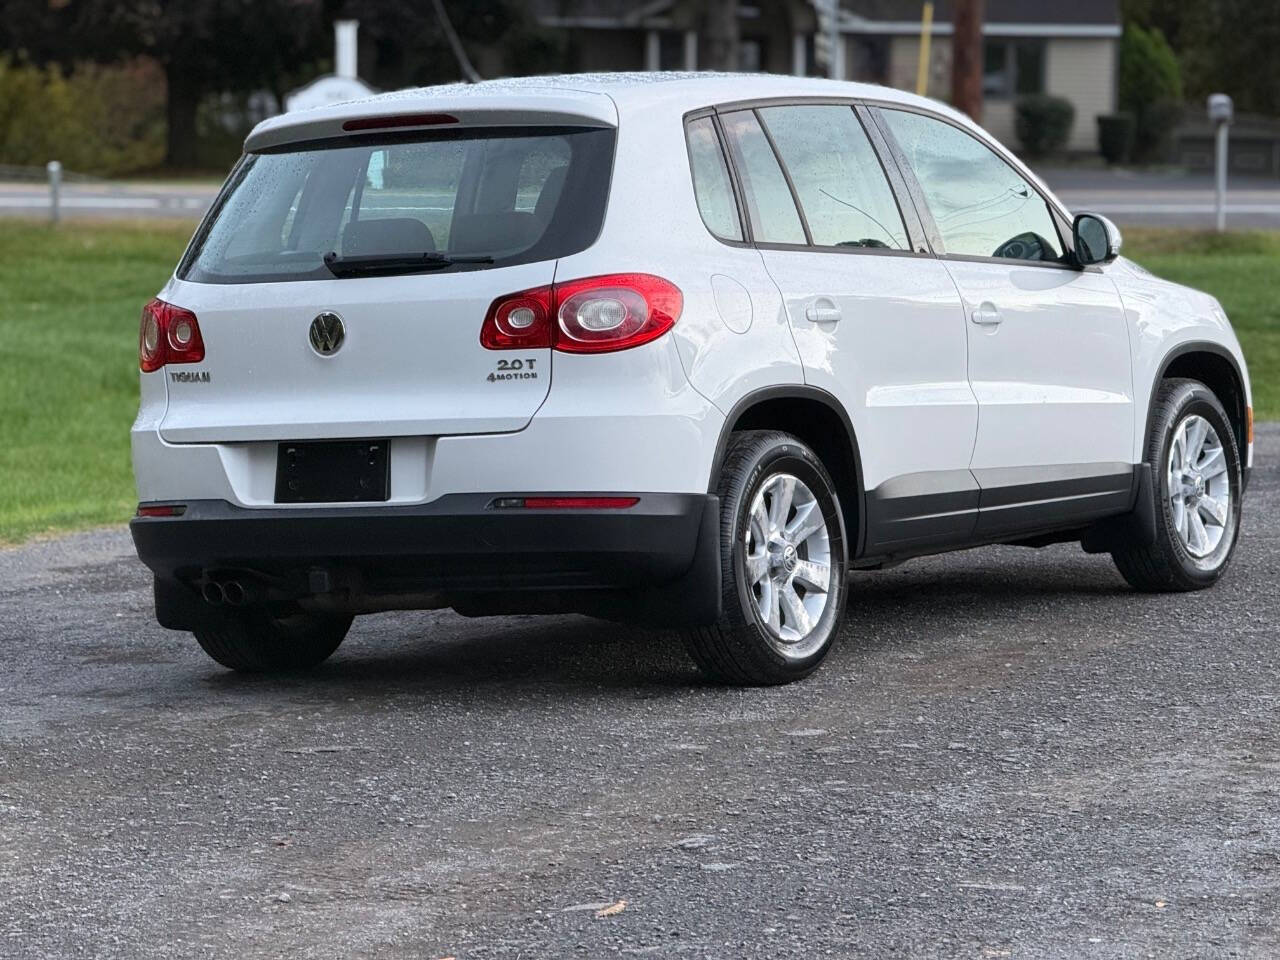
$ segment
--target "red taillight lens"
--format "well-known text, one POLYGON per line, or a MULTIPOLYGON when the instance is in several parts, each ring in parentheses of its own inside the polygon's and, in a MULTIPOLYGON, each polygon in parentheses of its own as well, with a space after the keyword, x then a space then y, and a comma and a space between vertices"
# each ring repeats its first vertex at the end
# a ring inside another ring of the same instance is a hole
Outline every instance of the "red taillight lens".
POLYGON ((563 352, 592 353, 622 350, 655 340, 672 327, 680 316, 683 304, 682 292, 671 282, 653 275, 634 273, 598 276, 563 282, 502 297, 492 303, 481 331, 481 344, 490 349, 541 348, 553 347, 563 352))
POLYGON ((362 118, 345 121, 342 125, 343 131, 356 131, 389 129, 458 123, 458 118, 452 115, 440 113, 426 113, 362 118))
POLYGON ((655 340, 673 326, 682 311, 682 294, 675 285, 659 277, 647 274, 617 274, 556 284, 557 318, 556 349, 568 352, 586 353, 622 350, 655 340))
POLYGON ((204 360, 205 349, 195 313, 154 298, 142 310, 139 339, 139 362, 142 372, 153 372, 168 364, 198 363, 204 360))
POLYGON ((481 330, 481 344, 490 349, 545 348, 552 346, 552 320, 554 297, 553 287, 541 287, 497 299, 491 305, 481 330))

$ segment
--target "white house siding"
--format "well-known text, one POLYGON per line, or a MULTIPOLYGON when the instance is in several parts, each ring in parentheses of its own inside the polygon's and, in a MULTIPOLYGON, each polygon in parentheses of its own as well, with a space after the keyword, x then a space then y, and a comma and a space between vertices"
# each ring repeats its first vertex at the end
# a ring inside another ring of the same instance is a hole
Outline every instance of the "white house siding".
MULTIPOLYGON (((1046 46, 1046 92, 1069 100, 1075 108, 1076 116, 1066 149, 1093 152, 1097 150, 1096 116, 1115 111, 1117 41, 1111 38, 1050 38, 1046 46)), ((894 87, 915 90, 920 46, 917 36, 894 36, 890 45, 887 82, 894 87)), ((1014 149, 1018 149, 1013 100, 986 99, 981 124, 1001 142, 1014 149)), ((946 101, 950 94, 951 43, 949 37, 935 36, 931 43, 929 96, 946 101)))
POLYGON ((1046 73, 1047 92, 1067 99, 1074 105, 1076 112, 1075 120, 1067 146, 1070 150, 1097 151, 1097 116, 1114 112, 1116 105, 1117 42, 1111 39, 1055 38, 1048 42, 1046 73))

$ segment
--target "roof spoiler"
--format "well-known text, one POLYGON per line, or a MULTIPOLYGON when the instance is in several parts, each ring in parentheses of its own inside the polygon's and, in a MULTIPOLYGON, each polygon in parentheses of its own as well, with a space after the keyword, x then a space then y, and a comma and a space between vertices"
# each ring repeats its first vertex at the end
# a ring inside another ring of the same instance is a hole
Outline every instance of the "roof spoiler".
POLYGON ((399 133, 447 128, 569 125, 573 126, 616 127, 618 114, 611 98, 598 93, 558 90, 543 92, 523 91, 519 94, 487 95, 415 96, 413 91, 294 112, 271 118, 257 125, 245 140, 245 152, 258 152, 294 143, 355 136, 392 131, 399 133))

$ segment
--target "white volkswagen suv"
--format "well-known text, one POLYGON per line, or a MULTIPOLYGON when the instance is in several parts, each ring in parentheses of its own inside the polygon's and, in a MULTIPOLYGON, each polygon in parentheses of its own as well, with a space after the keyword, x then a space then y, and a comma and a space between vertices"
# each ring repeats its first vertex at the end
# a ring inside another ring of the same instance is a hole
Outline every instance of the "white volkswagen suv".
POLYGON ((972 122, 941 104, 877 86, 769 76, 623 75, 549 77, 414 90, 274 118, 259 125, 168 284, 142 312, 141 409, 131 436, 140 503, 131 527, 140 558, 153 570, 159 623, 193 633, 208 655, 236 671, 295 669, 325 660, 359 613, 449 607, 464 615, 571 612, 682 628, 696 663, 720 681, 760 685, 800 679, 820 665, 839 630, 851 571, 975 545, 1080 542, 1087 552, 1108 552, 1135 589, 1162 592, 1208 587, 1223 573, 1235 545, 1252 454, 1251 395, 1244 359, 1227 318, 1213 297, 1160 280, 1119 256, 1120 236, 1103 217, 1070 214, 1029 170, 972 122))

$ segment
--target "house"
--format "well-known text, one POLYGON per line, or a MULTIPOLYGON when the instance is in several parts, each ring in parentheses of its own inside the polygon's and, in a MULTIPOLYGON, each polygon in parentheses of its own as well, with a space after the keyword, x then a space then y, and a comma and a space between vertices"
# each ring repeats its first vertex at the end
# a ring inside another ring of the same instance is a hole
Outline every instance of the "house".
MULTIPOLYGON (((1093 152, 1097 149, 1096 116, 1116 111, 1120 22, 1118 0, 1075 0, 1068 6, 1037 0, 987 0, 985 7, 985 102, 983 124, 998 138, 1015 147, 1014 102, 1019 95, 1042 92, 1064 97, 1075 106, 1076 118, 1067 149, 1093 152)), ((818 29, 818 8, 836 0, 744 0, 738 6, 738 70, 829 76, 914 89, 917 85, 923 3, 918 0, 838 0, 835 22, 838 39, 828 54, 818 29)), ((696 69, 707 64, 707 3, 696 0, 533 0, 531 8, 542 26, 569 30, 574 70, 696 69)), ((927 94, 945 100, 949 93, 952 18, 951 0, 936 0, 932 25, 927 94)))

